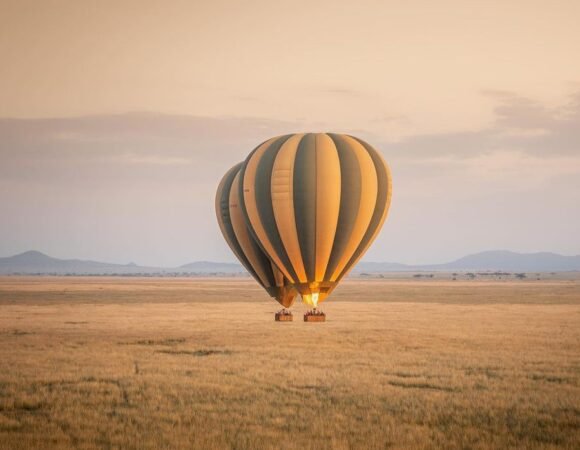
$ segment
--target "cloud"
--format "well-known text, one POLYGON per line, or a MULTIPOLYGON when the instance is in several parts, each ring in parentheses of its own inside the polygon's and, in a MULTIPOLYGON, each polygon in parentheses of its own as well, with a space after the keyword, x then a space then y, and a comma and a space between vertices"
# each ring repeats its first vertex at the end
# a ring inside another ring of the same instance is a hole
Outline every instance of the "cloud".
POLYGON ((387 143, 381 146, 388 153, 400 157, 413 159, 417 158, 450 156, 462 159, 479 157, 484 154, 499 152, 516 152, 541 158, 580 157, 580 92, 571 95, 564 104, 558 107, 549 107, 534 100, 504 91, 484 91, 483 94, 493 99, 496 103, 494 110, 494 119, 491 125, 480 130, 454 133, 419 135, 413 136, 396 143, 387 143))
POLYGON ((101 115, 67 118, 41 119, 0 119, 0 174, 3 178, 31 182, 68 182, 81 174, 85 182, 91 179, 103 181, 147 179, 151 181, 169 179, 173 181, 184 180, 201 183, 214 180, 235 163, 242 160, 253 147, 272 136, 287 133, 302 127, 297 123, 263 119, 227 117, 214 118, 146 113, 128 113, 116 115, 101 115))
MULTIPOLYGON (((193 183, 209 185, 237 161, 241 161, 257 144, 272 136, 312 128, 313 124, 254 118, 226 117, 215 118, 135 112, 125 114, 43 119, 0 119, 0 176, 7 180, 35 183, 116 183, 139 180, 154 183, 193 183)), ((535 183, 544 183, 547 179, 580 171, 580 93, 573 94, 560 107, 549 107, 531 99, 509 92, 496 90, 482 92, 495 102, 493 123, 479 130, 450 133, 415 135, 396 142, 381 143, 382 137, 363 129, 349 130, 379 147, 400 173, 422 174, 424 184, 457 172, 470 173, 475 179, 506 185, 500 179, 507 180, 516 190, 527 184, 517 172, 524 173, 535 183)), ((405 120, 402 116, 388 115, 381 119, 388 121, 405 120)))

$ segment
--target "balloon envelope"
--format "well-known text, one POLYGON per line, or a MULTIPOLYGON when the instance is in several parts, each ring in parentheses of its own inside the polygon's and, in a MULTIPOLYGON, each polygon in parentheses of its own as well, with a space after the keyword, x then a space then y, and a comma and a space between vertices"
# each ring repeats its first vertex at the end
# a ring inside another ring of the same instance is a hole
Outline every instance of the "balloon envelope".
POLYGON ((296 290, 291 286, 285 277, 262 250, 250 233, 247 227, 246 222, 239 204, 240 189, 239 184, 239 171, 242 164, 240 163, 228 171, 220 182, 217 190, 215 204, 217 219, 224 238, 236 256, 247 270, 269 294, 285 307, 290 307, 293 303, 297 294, 296 290))
POLYGON ((314 306, 323 301, 361 257, 376 237, 386 219, 390 203, 392 188, 390 170, 379 152, 362 140, 343 134, 308 133, 288 135, 273 138, 260 145, 248 156, 240 171, 240 197, 244 216, 253 236, 267 255, 301 294, 305 302, 314 306))

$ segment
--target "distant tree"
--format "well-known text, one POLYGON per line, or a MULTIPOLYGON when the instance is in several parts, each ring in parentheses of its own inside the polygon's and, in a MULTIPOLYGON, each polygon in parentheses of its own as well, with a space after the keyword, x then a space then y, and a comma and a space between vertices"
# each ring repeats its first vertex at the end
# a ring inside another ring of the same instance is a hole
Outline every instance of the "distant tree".
POLYGON ((519 279, 523 279, 527 278, 526 274, 524 273, 518 273, 514 274, 515 277, 519 279))

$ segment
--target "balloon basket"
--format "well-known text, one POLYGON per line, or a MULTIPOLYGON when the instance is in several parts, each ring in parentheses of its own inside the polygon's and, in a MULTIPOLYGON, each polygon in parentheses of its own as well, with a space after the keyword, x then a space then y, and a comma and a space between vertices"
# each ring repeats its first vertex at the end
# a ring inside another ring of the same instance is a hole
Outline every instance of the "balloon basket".
POLYGON ((325 322, 326 320, 326 315, 321 312, 317 314, 307 313, 304 314, 304 322, 325 322))
POLYGON ((286 314, 278 312, 278 313, 275 314, 275 321, 280 322, 289 322, 293 321, 293 315, 291 314, 286 313, 286 314))

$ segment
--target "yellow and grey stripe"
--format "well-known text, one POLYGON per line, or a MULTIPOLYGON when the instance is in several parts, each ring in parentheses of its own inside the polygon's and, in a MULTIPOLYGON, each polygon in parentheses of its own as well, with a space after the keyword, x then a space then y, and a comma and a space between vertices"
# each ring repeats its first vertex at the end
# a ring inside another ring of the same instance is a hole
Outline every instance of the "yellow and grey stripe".
POLYGON ((215 206, 217 219, 221 231, 226 241, 233 252, 243 265, 262 287, 267 287, 247 259, 235 235, 231 218, 229 205, 231 188, 235 177, 240 171, 241 163, 232 168, 225 174, 220 183, 217 190, 215 202, 215 206))
POLYGON ((293 268, 296 275, 296 282, 301 283, 306 283, 307 279, 301 252, 296 225, 294 202, 293 184, 294 163, 299 143, 303 135, 294 135, 284 142, 273 162, 271 173, 270 190, 272 205, 272 209, 278 233, 288 259, 293 268))
POLYGON ((389 169, 380 154, 368 144, 354 137, 337 134, 310 133, 283 136, 271 139, 257 147, 244 162, 241 172, 242 209, 251 232, 264 251, 289 280, 304 294, 319 292, 326 295, 361 257, 377 235, 387 215, 391 193, 391 181, 389 169))
POLYGON ((240 163, 228 171, 218 186, 216 197, 216 210, 218 222, 223 235, 231 249, 246 269, 271 296, 276 298, 284 306, 289 307, 293 302, 296 293, 282 273, 263 251, 250 232, 241 207, 240 196, 240 171, 242 164, 240 163))
POLYGON ((357 138, 353 138, 365 147, 373 161, 376 170, 377 178, 377 197, 373 215, 366 232, 358 247, 354 253, 351 259, 338 277, 337 281, 340 281, 357 263, 376 238, 382 227, 387 217, 390 206, 392 194, 392 179, 390 169, 388 165, 381 154, 367 143, 357 138))
POLYGON ((290 267, 288 256, 280 251, 281 247, 279 233, 273 232, 276 226, 272 210, 271 197, 271 190, 257 189, 266 183, 270 187, 271 173, 274 158, 281 146, 289 136, 274 138, 262 144, 252 152, 242 167, 240 188, 242 192, 242 209, 245 215, 247 223, 255 238, 269 257, 274 263, 291 282, 295 282, 297 278, 294 271, 290 267))
POLYGON ((238 243, 245 257, 256 274, 259 281, 264 287, 276 286, 276 280, 272 273, 272 268, 270 260, 263 252, 249 232, 239 204, 239 189, 237 189, 239 181, 239 171, 234 178, 230 191, 229 204, 230 216, 234 233, 238 243))

